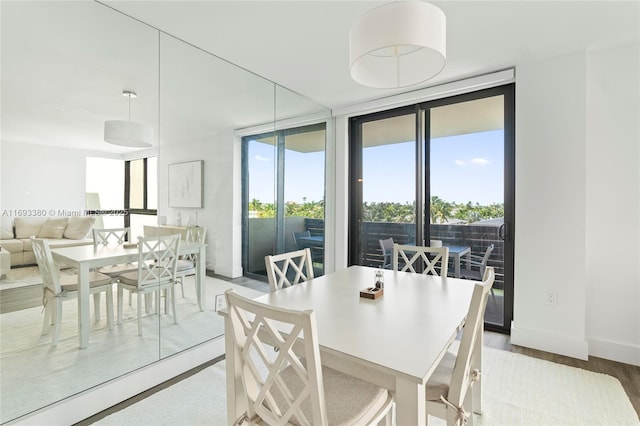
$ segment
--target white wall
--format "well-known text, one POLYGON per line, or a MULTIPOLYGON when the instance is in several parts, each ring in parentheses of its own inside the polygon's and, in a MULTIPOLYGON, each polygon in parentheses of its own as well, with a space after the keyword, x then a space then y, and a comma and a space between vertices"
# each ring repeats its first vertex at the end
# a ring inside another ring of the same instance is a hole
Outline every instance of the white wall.
POLYGON ((587 183, 586 200, 586 260, 587 312, 586 325, 590 355, 640 365, 640 76, 640 46, 636 44, 591 53, 587 58, 587 102, 586 179, 587 183))
POLYGON ((197 215, 197 224, 207 228, 207 268, 218 274, 233 278, 242 276, 241 259, 241 207, 240 144, 240 140, 235 137, 232 130, 219 131, 211 140, 200 141, 188 144, 170 145, 161 145, 158 156, 159 179, 158 216, 166 216, 167 224, 177 224, 179 213, 183 226, 189 218, 191 224, 195 224, 197 215), (203 209, 172 208, 168 206, 168 165, 170 164, 204 159, 204 188, 203 209))
POLYGON ((516 212, 515 235, 514 320, 512 326, 512 343, 585 359, 588 353, 585 325, 586 274, 585 255, 585 205, 586 63, 586 53, 578 53, 535 63, 518 66, 516 85, 516 212), (557 292, 557 305, 549 306, 546 302, 547 291, 557 292))
POLYGON ((0 171, 1 187, 0 211, 4 210, 25 209, 45 209, 48 216, 57 216, 58 210, 85 210, 85 194, 86 158, 90 153, 85 151, 41 145, 26 144, 3 141, 1 149, 1 167, 0 171))
POLYGON ((581 358, 593 355, 640 366, 640 275, 639 266, 640 168, 638 119, 640 112, 638 97, 638 43, 613 49, 573 54, 533 64, 524 64, 517 67, 516 182, 516 247, 514 319, 512 326, 512 343, 581 358), (558 292, 557 306, 549 306, 544 302, 548 288, 558 292))

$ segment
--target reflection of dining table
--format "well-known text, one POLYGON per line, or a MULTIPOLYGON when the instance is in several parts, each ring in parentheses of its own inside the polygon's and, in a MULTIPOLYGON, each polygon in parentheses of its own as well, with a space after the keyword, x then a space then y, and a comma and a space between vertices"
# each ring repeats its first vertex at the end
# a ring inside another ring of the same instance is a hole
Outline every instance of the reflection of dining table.
MULTIPOLYGON (((372 286, 377 268, 353 266, 260 297, 255 300, 274 306, 299 310, 312 309, 316 316, 322 364, 390 390, 396 397, 396 425, 415 425, 426 424, 425 385, 456 335, 469 307, 474 283, 467 280, 385 270, 384 294, 376 300, 358 297, 360 290, 372 286)), ((225 336, 227 379, 227 423, 232 424, 246 409, 238 360, 226 311, 218 311, 225 319, 225 336)), ((474 384, 474 408, 481 409, 481 382, 474 384)), ((481 368, 481 354, 473 359, 473 368, 481 368)), ((483 345, 481 337, 475 345, 483 345)))
MULTIPOLYGON (((100 267, 123 263, 137 262, 139 252, 137 246, 129 247, 121 245, 110 245, 102 246, 84 245, 71 247, 53 248, 51 250, 53 257, 56 262, 65 264, 77 268, 79 285, 78 292, 78 329, 80 349, 88 346, 90 330, 89 299, 89 283, 88 279, 90 270, 100 267)), ((197 257, 196 262, 197 267, 195 276, 198 304, 201 311, 205 310, 205 287, 204 283, 205 271, 206 245, 197 243, 180 241, 179 255, 195 253, 197 257)))
POLYGON ((449 257, 453 259, 454 265, 454 277, 459 278, 461 274, 461 259, 464 255, 467 263, 467 268, 470 268, 471 252, 471 247, 467 246, 452 246, 446 245, 449 249, 449 257))
POLYGON ((297 238, 297 239, 302 247, 322 247, 324 244, 324 236, 322 235, 313 235, 311 236, 301 236, 297 238))

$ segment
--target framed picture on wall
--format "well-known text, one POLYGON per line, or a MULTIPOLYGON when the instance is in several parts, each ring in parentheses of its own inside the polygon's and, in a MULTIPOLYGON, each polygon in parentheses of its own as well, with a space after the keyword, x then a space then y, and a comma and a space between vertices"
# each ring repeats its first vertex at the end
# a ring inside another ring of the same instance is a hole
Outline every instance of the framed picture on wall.
POLYGON ((184 208, 203 208, 203 187, 204 179, 203 160, 192 161, 172 164, 169 164, 168 174, 169 198, 168 196, 169 207, 184 208))

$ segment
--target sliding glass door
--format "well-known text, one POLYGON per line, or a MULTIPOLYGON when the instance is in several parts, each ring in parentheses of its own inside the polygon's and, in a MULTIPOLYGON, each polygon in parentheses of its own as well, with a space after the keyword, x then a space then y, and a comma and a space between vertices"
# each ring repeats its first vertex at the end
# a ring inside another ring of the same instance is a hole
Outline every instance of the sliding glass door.
POLYGON ((266 280, 264 256, 310 247, 316 277, 324 272, 324 219, 325 145, 326 136, 325 123, 306 126, 281 130, 243 138, 242 146, 243 182, 243 266, 246 276, 266 280), (303 239, 295 238, 300 233, 307 234, 303 239))
POLYGON ((380 267, 384 258, 380 240, 390 238, 399 243, 448 246, 450 251, 449 276, 480 280, 487 265, 495 268, 497 278, 485 315, 488 328, 507 331, 512 317, 513 285, 513 237, 509 232, 513 228, 514 184, 514 85, 509 85, 355 118, 350 123, 351 186, 349 263, 380 267))
POLYGON ((422 186, 416 179, 416 151, 418 147, 415 134, 415 107, 375 116, 374 120, 363 120, 357 131, 361 143, 356 150, 352 150, 352 158, 359 158, 356 167, 351 170, 354 183, 352 190, 358 194, 351 198, 351 213, 357 213, 351 222, 354 232, 358 237, 358 243, 350 247, 352 259, 358 259, 354 263, 370 266, 381 266, 384 258, 380 244, 380 240, 392 238, 394 242, 402 244, 415 243, 417 222, 420 218, 416 214, 416 189, 422 186))
POLYGON ((513 205, 513 122, 512 93, 494 89, 487 91, 431 102, 424 105, 425 129, 427 145, 425 160, 428 169, 425 199, 428 203, 429 224, 425 232, 429 240, 448 247, 450 255, 449 276, 477 280, 481 280, 486 267, 494 267, 496 274, 496 280, 486 310, 485 321, 488 325, 501 329, 508 329, 511 318, 512 284, 512 242, 508 233, 508 224, 512 223, 513 211, 508 209, 513 205))

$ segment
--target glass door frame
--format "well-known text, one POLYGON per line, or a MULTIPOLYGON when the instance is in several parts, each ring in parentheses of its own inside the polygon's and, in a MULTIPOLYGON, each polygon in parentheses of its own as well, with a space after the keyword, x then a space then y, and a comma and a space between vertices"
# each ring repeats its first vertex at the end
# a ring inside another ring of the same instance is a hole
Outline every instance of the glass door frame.
POLYGON ((485 322, 485 329, 509 333, 513 316, 514 239, 515 219, 515 83, 490 88, 439 99, 427 101, 412 105, 350 118, 349 123, 349 218, 348 265, 357 265, 360 261, 361 228, 363 199, 361 175, 363 170, 362 125, 367 122, 409 114, 414 111, 416 118, 416 180, 415 184, 416 190, 416 241, 428 241, 430 237, 429 229, 430 217, 430 181, 429 152, 430 128, 429 109, 459 103, 498 96, 503 96, 504 116, 504 256, 504 310, 502 326, 485 322))
MULTIPOLYGON (((285 152, 287 148, 286 143, 287 136, 318 130, 325 130, 325 144, 324 148, 326 157, 326 136, 327 122, 323 122, 273 130, 262 133, 241 137, 241 187, 242 199, 241 203, 242 213, 242 267, 244 276, 267 282, 267 276, 256 273, 250 270, 249 265, 250 252, 249 213, 250 196, 249 191, 249 145, 252 140, 268 138, 274 138, 274 155, 273 160, 275 164, 274 173, 274 196, 273 203, 275 208, 274 227, 275 237, 271 254, 278 254, 286 252, 286 237, 285 233, 286 227, 285 174, 286 165, 285 152)), ((323 245, 322 253, 326 252, 323 245)))
MULTIPOLYGON (((417 116, 419 111, 418 105, 412 105, 360 116, 349 119, 349 204, 348 209, 349 219, 348 242, 348 265, 360 265, 360 256, 362 221, 363 191, 362 184, 363 168, 362 127, 364 123, 413 114, 417 116)), ((416 207, 415 211, 416 233, 416 242, 422 234, 421 217, 422 213, 417 201, 421 198, 423 180, 418 172, 423 169, 420 158, 422 150, 421 141, 418 137, 421 132, 419 123, 416 118, 416 137, 415 141, 416 163, 416 176, 414 184, 416 189, 416 207)))

